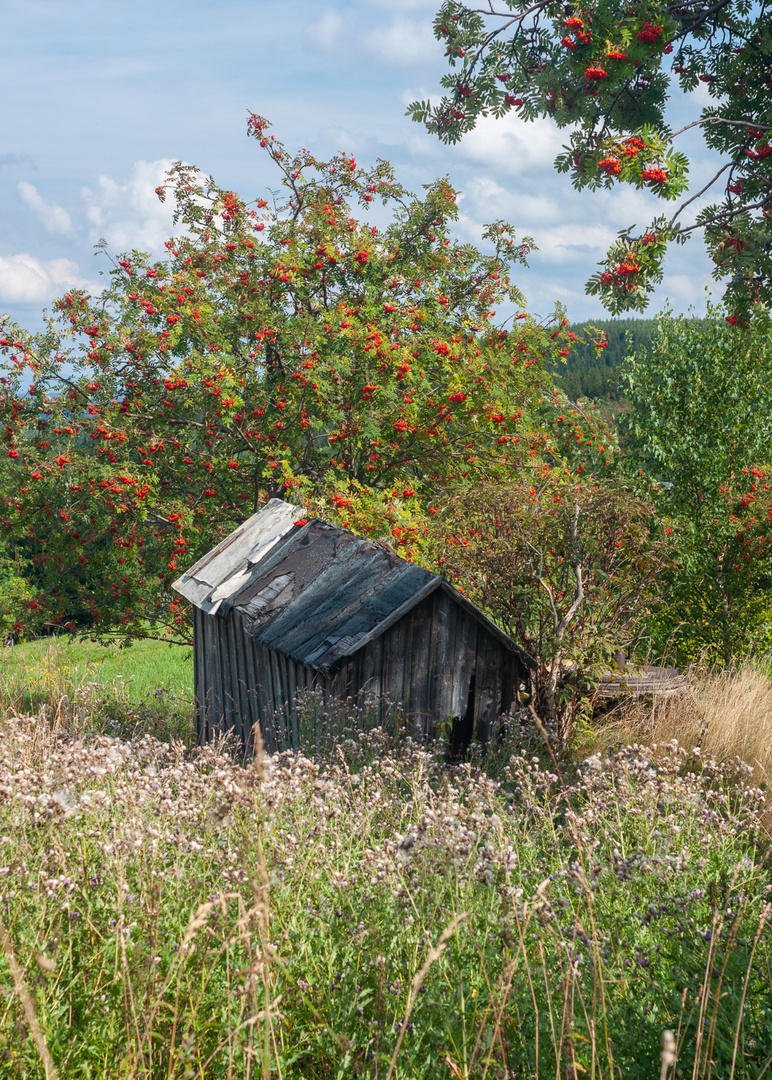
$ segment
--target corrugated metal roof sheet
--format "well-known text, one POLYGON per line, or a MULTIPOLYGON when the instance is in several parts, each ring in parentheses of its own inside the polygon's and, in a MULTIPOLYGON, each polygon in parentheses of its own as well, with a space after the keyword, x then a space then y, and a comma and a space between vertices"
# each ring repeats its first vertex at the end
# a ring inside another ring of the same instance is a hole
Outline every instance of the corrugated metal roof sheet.
POLYGON ((214 614, 224 599, 232 595, 240 580, 248 581, 250 568, 254 566, 282 539, 297 529, 292 523, 303 515, 300 509, 277 499, 273 499, 230 534, 178 579, 172 587, 197 607, 210 614, 214 614))
POLYGON ((300 526, 293 525, 302 513, 297 507, 273 499, 178 580, 172 587, 205 612, 225 616, 236 606, 251 620, 251 634, 261 645, 319 670, 328 670, 341 658, 351 654, 390 626, 436 589, 441 587, 467 608, 501 641, 523 658, 523 653, 505 634, 437 575, 408 562, 388 548, 317 519, 300 526))

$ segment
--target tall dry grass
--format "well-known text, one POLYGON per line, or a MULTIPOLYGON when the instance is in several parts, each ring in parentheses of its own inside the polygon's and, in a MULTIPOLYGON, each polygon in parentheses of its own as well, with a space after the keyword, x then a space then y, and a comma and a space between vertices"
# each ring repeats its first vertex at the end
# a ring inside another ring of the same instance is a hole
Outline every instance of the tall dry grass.
POLYGON ((441 752, 376 730, 343 739, 315 757, 289 752, 242 766, 220 745, 190 750, 150 738, 127 740, 31 716, 0 720, 0 920, 0 1077, 203 1080, 216 1075, 236 1080, 322 1080, 358 1076, 372 1080, 513 1079, 634 1080, 691 1075, 696 1080, 756 1080, 772 1068, 772 951, 768 840, 758 831, 764 798, 735 770, 670 747, 656 757, 640 745, 597 755, 563 776, 513 747, 499 781, 472 765, 448 767, 441 752))
POLYGON ((741 761, 753 767, 753 783, 769 786, 772 776, 772 683, 768 666, 759 661, 749 660, 736 669, 712 670, 696 667, 686 672, 687 686, 685 691, 669 698, 626 702, 613 711, 593 737, 601 747, 617 741, 662 745, 675 740, 688 751, 699 747, 703 753, 724 763, 741 761))

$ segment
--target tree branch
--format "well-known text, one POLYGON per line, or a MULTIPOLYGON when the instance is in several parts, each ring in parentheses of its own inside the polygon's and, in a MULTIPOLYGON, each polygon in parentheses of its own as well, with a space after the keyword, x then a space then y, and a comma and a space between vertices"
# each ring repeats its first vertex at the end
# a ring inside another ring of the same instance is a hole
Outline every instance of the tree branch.
POLYGON ((572 526, 573 568, 577 586, 575 599, 564 615, 556 629, 556 639, 560 641, 584 600, 584 590, 582 570, 578 540, 578 523, 580 512, 580 506, 576 502, 572 526))
POLYGON ((762 124, 757 122, 741 120, 733 120, 726 118, 713 116, 703 118, 686 125, 670 135, 667 141, 671 141, 681 134, 697 126, 713 123, 725 124, 731 126, 737 126, 744 127, 756 130, 767 131, 772 130, 772 125, 762 124))
POLYGON ((700 197, 713 185, 723 172, 732 167, 736 162, 730 161, 725 164, 715 175, 701 190, 681 204, 671 219, 669 224, 672 226, 678 217, 686 207, 700 197))

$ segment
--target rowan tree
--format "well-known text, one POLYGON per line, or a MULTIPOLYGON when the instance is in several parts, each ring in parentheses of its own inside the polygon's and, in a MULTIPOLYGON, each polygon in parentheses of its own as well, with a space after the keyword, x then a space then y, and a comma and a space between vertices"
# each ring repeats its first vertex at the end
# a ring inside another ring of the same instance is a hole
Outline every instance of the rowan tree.
POLYGON ((550 441, 536 421, 552 391, 546 366, 569 348, 571 332, 560 315, 544 326, 523 312, 524 299, 510 278, 511 268, 523 263, 530 247, 500 221, 486 229, 487 255, 452 237, 457 193, 441 179, 416 198, 398 185, 387 162, 365 170, 346 154, 321 162, 307 151, 291 154, 269 134, 266 120, 251 115, 248 129, 280 172, 283 196, 246 201, 185 165, 176 165, 158 197, 174 199, 178 237, 167 242, 168 256, 154 261, 136 251, 113 260, 105 291, 95 297, 73 290, 59 300, 48 332, 35 340, 10 327, 0 342, 10 369, 0 382, 7 479, 2 496, 2 532, 24 543, 49 603, 50 622, 81 626, 98 635, 185 634, 183 615, 169 590, 170 580, 271 496, 322 501, 344 526, 359 507, 361 530, 388 535, 398 550, 409 553, 420 518, 428 516, 437 482, 505 471, 550 441), (495 312, 506 304, 515 316, 511 331, 498 326, 495 312), (382 228, 361 218, 377 201, 382 228))
POLYGON ((575 188, 609 188, 622 181, 650 191, 667 201, 681 200, 672 215, 659 215, 641 231, 626 227, 609 250, 604 266, 586 285, 614 314, 629 309, 643 310, 654 285, 662 279, 662 259, 669 243, 683 241, 695 230, 703 231, 717 279, 725 279, 729 319, 734 323, 747 322, 753 312, 766 312, 772 300, 772 10, 768 0, 668 1, 662 0, 569 0, 487 0, 483 4, 446 0, 434 21, 435 35, 444 43, 451 71, 441 80, 446 93, 439 103, 415 102, 408 112, 446 142, 455 142, 474 127, 480 116, 513 113, 525 122, 547 115, 561 128, 572 128, 569 143, 555 161, 558 171, 570 173, 575 188), (698 179, 696 192, 686 200, 688 160, 676 147, 678 136, 693 127, 701 128, 707 146, 723 159, 715 176, 698 179), (703 83, 712 100, 693 120, 675 132, 668 120, 665 107, 672 89, 691 92, 703 83), (681 215, 686 205, 710 191, 717 201, 699 213, 695 223, 684 225, 681 215))

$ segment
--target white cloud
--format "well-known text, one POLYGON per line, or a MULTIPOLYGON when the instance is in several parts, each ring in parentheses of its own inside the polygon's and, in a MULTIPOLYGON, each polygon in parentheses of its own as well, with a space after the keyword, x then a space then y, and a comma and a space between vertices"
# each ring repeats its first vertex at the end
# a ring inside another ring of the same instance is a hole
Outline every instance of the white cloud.
POLYGON ((155 188, 164 183, 167 174, 173 163, 168 157, 151 162, 138 161, 134 164, 129 180, 125 183, 120 183, 105 174, 99 176, 95 188, 82 187, 81 194, 87 208, 86 215, 93 241, 103 237, 112 251, 119 252, 135 249, 153 253, 159 252, 173 231, 173 206, 168 202, 162 204, 155 193, 155 188))
POLYGON ((567 135, 559 130, 551 120, 543 117, 527 123, 511 113, 500 119, 489 116, 480 118, 474 130, 462 138, 458 148, 461 156, 481 164, 503 176, 515 176, 540 169, 551 168, 555 157, 560 151, 567 135))
POLYGON ((539 230, 536 240, 540 257, 546 262, 557 264, 576 261, 588 262, 588 260, 596 261, 603 256, 609 246, 616 237, 616 233, 605 225, 594 222, 577 224, 566 223, 555 227, 539 230))
POLYGON ((317 48, 326 53, 333 52, 340 41, 346 27, 346 21, 336 12, 327 8, 320 17, 308 26, 304 34, 304 45, 311 50, 317 48))
POLYGON ((69 288, 85 288, 92 292, 98 291, 99 286, 84 279, 76 262, 63 258, 44 261, 24 253, 0 257, 0 301, 8 303, 46 303, 69 288))
POLYGON ((671 302, 676 310, 686 310, 693 305, 701 311, 705 309, 705 290, 710 284, 709 274, 697 272, 693 274, 675 273, 664 274, 662 285, 657 292, 671 302))
POLYGON ((416 64, 423 64, 433 49, 439 48, 433 36, 430 23, 424 20, 418 21, 402 17, 395 17, 388 27, 377 27, 364 38, 365 48, 381 61, 393 66, 410 66, 416 64))
POLYGON ((364 3, 368 6, 392 12, 396 10, 403 11, 420 12, 425 16, 427 16, 430 23, 438 8, 437 0, 364 0, 364 3))
POLYGON ((17 186, 17 191, 22 201, 40 220, 49 233, 64 235, 73 235, 75 231, 69 213, 62 207, 49 202, 40 195, 36 187, 27 181, 20 181, 17 186))
POLYGON ((544 191, 534 194, 529 194, 514 187, 504 187, 493 178, 485 175, 473 175, 464 182, 461 202, 465 210, 469 209, 480 222, 488 222, 502 218, 512 223, 520 230, 531 231, 536 225, 556 223, 564 216, 560 199, 544 191))

